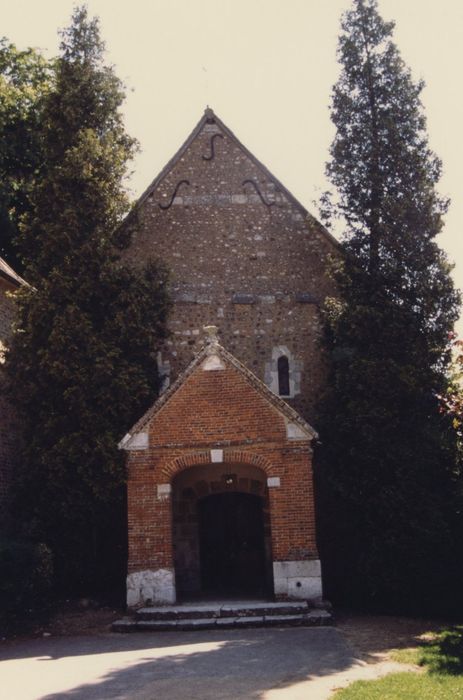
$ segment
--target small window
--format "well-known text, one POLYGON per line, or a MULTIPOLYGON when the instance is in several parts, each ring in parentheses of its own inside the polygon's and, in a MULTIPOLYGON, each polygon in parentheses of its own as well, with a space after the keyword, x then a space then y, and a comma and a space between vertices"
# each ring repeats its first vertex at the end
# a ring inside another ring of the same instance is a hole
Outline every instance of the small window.
POLYGON ((290 396, 289 375, 289 362, 287 357, 284 355, 278 358, 277 366, 278 374, 278 391, 280 396, 290 396))

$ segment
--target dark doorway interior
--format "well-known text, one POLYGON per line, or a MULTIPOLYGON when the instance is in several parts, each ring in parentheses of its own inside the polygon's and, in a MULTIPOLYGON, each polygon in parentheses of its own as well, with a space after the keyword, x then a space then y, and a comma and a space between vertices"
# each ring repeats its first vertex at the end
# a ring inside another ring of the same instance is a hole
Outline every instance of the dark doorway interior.
POLYGON ((198 502, 201 580, 202 591, 223 594, 263 594, 265 590, 265 551, 262 500, 259 496, 243 493, 223 493, 205 497, 198 502))

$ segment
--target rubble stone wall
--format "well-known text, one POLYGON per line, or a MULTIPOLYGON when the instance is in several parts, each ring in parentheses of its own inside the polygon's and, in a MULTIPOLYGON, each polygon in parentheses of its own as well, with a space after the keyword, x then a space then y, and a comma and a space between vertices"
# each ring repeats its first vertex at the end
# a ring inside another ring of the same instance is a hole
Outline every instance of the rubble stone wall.
POLYGON ((202 343, 202 326, 212 324, 219 326, 220 342, 260 378, 270 384, 276 368, 275 354, 279 347, 287 347, 291 355, 290 370, 294 391, 287 401, 309 421, 314 421, 316 400, 324 380, 324 365, 320 344, 320 308, 326 296, 334 293, 334 286, 329 274, 330 258, 339 254, 335 243, 325 231, 215 117, 211 116, 142 199, 125 225, 132 233, 132 243, 123 255, 130 265, 143 266, 150 257, 159 257, 171 270, 171 288, 174 304, 170 322, 171 336, 160 359, 162 368, 173 380, 188 364, 202 343))

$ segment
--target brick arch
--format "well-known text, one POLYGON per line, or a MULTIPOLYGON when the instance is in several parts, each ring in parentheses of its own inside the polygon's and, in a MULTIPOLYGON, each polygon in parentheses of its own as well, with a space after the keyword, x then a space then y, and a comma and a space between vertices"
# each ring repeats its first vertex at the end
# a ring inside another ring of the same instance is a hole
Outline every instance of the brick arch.
MULTIPOLYGON (((274 475, 275 467, 271 462, 262 456, 251 452, 239 449, 224 449, 223 454, 223 462, 216 463, 217 465, 221 464, 232 463, 247 464, 259 468, 268 476, 274 475)), ((165 466, 162 471, 162 475, 171 480, 179 473, 194 466, 207 465, 212 463, 210 450, 197 451, 174 459, 165 466)))
MULTIPOLYGON (((173 501, 181 499, 192 500, 198 500, 210 496, 225 493, 243 493, 261 497, 264 501, 268 502, 268 491, 264 473, 262 471, 260 476, 254 475, 253 477, 231 474, 230 475, 234 479, 229 483, 219 476, 213 477, 202 477, 186 485, 178 485, 176 481, 173 491, 173 501)), ((175 475, 183 474, 188 470, 184 470, 175 475)))
POLYGON ((246 495, 255 499, 254 508, 259 511, 259 519, 262 518, 262 543, 266 558, 265 580, 271 589, 272 536, 270 504, 270 497, 267 481, 267 475, 264 470, 251 464, 223 462, 205 464, 202 459, 199 464, 184 469, 176 473, 172 479, 171 502, 172 508, 171 517, 173 556, 177 588, 180 594, 186 595, 201 591, 201 546, 202 536, 201 523, 202 503, 208 498, 217 499, 226 494, 230 497, 246 495))

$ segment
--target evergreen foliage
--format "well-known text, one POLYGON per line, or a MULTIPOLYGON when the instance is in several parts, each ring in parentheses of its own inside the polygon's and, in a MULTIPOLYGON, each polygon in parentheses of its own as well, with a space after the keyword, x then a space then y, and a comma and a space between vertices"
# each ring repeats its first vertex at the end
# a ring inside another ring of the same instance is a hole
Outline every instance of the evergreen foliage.
POLYGON ((390 609, 438 608, 445 587, 447 605, 458 587, 455 572, 460 501, 459 472, 454 435, 449 420, 439 409, 438 395, 445 390, 451 331, 458 312, 459 297, 452 284, 449 264, 436 242, 448 203, 435 191, 442 165, 429 148, 420 96, 423 84, 414 82, 392 39, 393 23, 385 23, 378 13, 376 0, 354 0, 352 9, 344 15, 339 43, 340 77, 333 91, 331 116, 337 130, 326 171, 337 191, 337 197, 324 197, 325 213, 345 219, 344 259, 334 269, 340 295, 326 304, 326 343, 330 364, 329 389, 322 404, 322 463, 319 473, 321 528, 328 594, 335 599, 390 609))
POLYGON ((52 556, 50 551, 44 544, 21 541, 17 541, 13 538, 4 539, 0 538, 0 569, 2 573, 0 581, 0 592, 2 603, 0 610, 0 622, 4 634, 15 619, 24 616, 25 609, 29 612, 41 606, 46 598, 52 586, 53 576, 52 556))
POLYGON ((43 99, 51 87, 52 73, 52 63, 48 62, 35 49, 19 50, 4 37, 0 41, 0 229, 1 233, 0 254, 16 271, 23 268, 14 245, 21 216, 28 210, 29 204, 28 196, 34 179, 40 170, 43 157, 41 134, 41 126, 43 99))
POLYGON ((122 182, 136 143, 125 133, 119 108, 125 93, 112 68, 105 66, 97 19, 89 19, 84 6, 74 11, 71 26, 62 33, 61 55, 56 62, 55 86, 46 97, 43 110, 44 165, 31 194, 32 208, 22 227, 19 244, 28 263, 25 275, 31 286, 20 293, 19 305, 20 318, 7 364, 25 435, 17 492, 17 510, 30 515, 29 533, 52 548, 58 584, 77 591, 122 583, 125 570, 125 479, 124 458, 116 444, 154 399, 159 387, 156 353, 164 336, 168 306, 165 270, 153 261, 139 274, 121 263, 112 244, 113 233, 128 205, 122 182))

